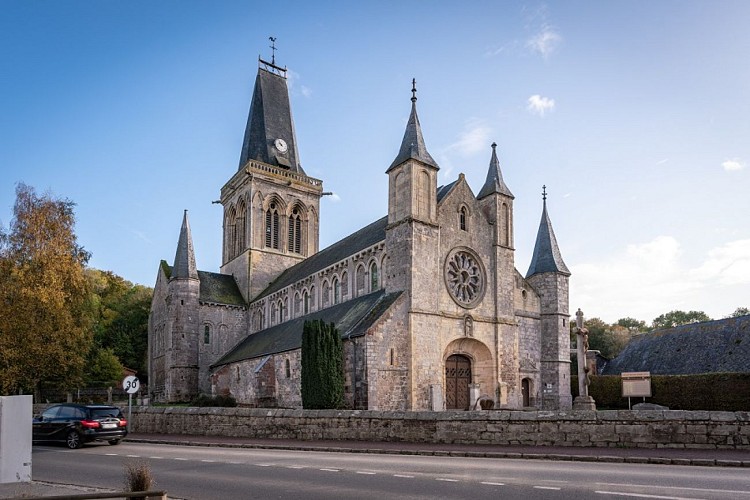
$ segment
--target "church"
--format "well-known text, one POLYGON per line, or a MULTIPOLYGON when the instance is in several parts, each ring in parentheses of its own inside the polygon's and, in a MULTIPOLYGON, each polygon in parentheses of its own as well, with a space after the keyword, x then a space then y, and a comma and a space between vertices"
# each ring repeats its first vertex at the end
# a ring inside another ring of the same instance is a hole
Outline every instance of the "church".
POLYGON ((149 395, 152 402, 185 402, 200 394, 233 396, 241 406, 302 408, 300 374, 302 328, 305 320, 320 319, 336 325, 344 346, 345 396, 346 408, 391 411, 467 410, 482 407, 518 409, 571 409, 568 272, 552 229, 544 194, 536 242, 528 272, 523 276, 515 267, 513 194, 503 178, 495 144, 488 145, 489 164, 485 183, 475 195, 462 173, 450 184, 437 186, 439 166, 427 150, 418 118, 416 88, 412 81, 411 110, 401 144, 390 165, 382 165, 388 180, 388 214, 320 251, 319 246, 319 205, 324 183, 307 175, 301 165, 288 92, 286 69, 260 59, 238 166, 219 193, 223 211, 223 254, 219 274, 197 269, 188 215, 185 210, 173 263, 160 261, 149 319, 149 395))

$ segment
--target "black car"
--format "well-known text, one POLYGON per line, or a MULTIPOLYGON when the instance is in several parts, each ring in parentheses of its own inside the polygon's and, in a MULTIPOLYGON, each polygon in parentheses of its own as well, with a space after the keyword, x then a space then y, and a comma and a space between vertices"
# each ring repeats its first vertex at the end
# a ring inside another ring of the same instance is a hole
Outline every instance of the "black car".
POLYGON ((89 405, 66 403, 52 406, 33 419, 33 442, 46 442, 50 441, 63 442, 71 449, 80 448, 84 443, 94 441, 107 441, 112 445, 117 445, 128 433, 127 422, 119 408, 106 405, 89 405))

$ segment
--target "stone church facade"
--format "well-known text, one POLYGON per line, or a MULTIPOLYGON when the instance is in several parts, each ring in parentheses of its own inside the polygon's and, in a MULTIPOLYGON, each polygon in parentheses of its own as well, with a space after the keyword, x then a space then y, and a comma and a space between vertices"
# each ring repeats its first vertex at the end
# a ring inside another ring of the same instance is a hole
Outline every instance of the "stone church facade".
POLYGON ((173 265, 160 262, 149 321, 149 393, 154 402, 188 401, 200 393, 233 395, 242 406, 301 408, 300 352, 303 321, 318 318, 335 324, 344 340, 345 400, 348 408, 380 410, 475 409, 481 400, 491 400, 497 408, 567 409, 571 407, 568 284, 570 274, 561 257, 547 211, 545 194, 533 257, 525 277, 515 268, 513 195, 504 181, 494 143, 485 183, 476 196, 462 174, 450 184, 437 187, 439 166, 426 149, 418 117, 416 90, 412 91, 411 112, 398 154, 386 170, 389 186, 388 215, 319 251, 319 199, 324 195, 322 182, 307 175, 300 164, 286 81, 286 70, 261 59, 256 81, 238 169, 220 191, 224 212, 222 265, 218 274, 197 270, 188 217, 185 211, 173 265))

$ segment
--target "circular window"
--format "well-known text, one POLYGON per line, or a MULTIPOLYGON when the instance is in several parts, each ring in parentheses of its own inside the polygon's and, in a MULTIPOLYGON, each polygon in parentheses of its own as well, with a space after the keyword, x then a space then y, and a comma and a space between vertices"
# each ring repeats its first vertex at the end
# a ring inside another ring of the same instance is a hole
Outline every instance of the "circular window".
POLYGON ((485 274, 481 261, 477 255, 468 249, 455 249, 448 255, 445 266, 444 277, 450 295, 457 304, 465 308, 474 308, 483 297, 485 286, 485 274))

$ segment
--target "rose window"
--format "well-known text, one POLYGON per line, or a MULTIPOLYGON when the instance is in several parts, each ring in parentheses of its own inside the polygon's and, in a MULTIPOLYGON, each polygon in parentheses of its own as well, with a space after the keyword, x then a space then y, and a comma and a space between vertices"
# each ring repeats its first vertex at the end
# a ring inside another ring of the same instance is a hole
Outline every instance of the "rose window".
POLYGON ((472 253, 466 250, 456 250, 450 254, 446 261, 445 272, 445 277, 446 285, 452 297, 460 306, 468 308, 473 307, 481 300, 484 290, 484 272, 478 257, 472 253))

